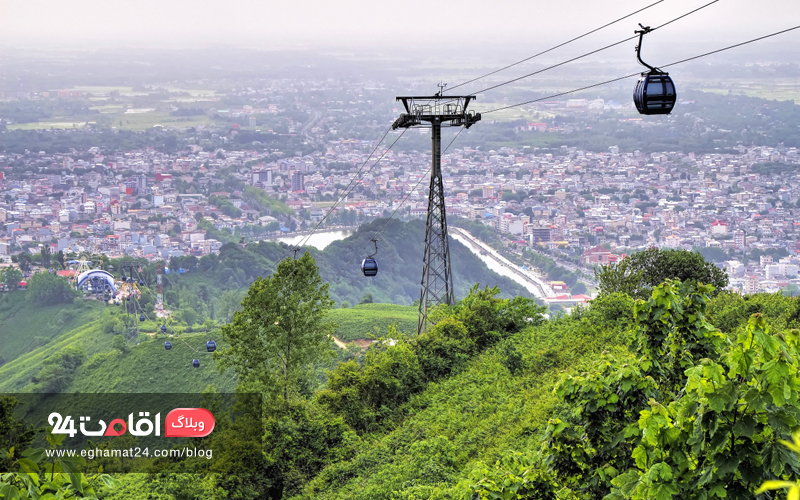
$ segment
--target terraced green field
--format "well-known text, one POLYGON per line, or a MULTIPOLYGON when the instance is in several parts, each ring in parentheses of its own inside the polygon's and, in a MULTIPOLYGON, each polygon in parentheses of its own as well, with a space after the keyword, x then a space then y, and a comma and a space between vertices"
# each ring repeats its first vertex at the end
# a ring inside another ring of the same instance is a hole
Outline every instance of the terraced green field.
POLYGON ((418 309, 413 306, 405 306, 390 304, 374 303, 372 304, 363 304, 347 309, 336 309, 330 312, 331 319, 338 325, 335 331, 336 337, 344 341, 349 341, 382 336, 388 334, 390 325, 395 324, 399 331, 406 334, 415 334, 418 320, 418 309))

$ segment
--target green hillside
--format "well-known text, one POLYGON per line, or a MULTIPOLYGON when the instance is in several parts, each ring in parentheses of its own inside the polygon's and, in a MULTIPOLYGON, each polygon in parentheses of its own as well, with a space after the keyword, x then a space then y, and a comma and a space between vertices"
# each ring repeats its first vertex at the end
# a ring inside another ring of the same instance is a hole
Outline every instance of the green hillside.
POLYGON ((298 498, 318 499, 439 498, 468 498, 466 485, 461 482, 475 471, 493 463, 507 451, 537 449, 548 421, 560 404, 552 388, 567 373, 578 373, 592 365, 602 351, 624 351, 625 332, 632 323, 632 301, 600 306, 583 317, 565 318, 523 330, 504 343, 470 360, 462 372, 429 385, 425 391, 411 397, 401 410, 404 419, 384 433, 365 435, 353 455, 326 468, 308 483, 298 498), (514 366, 509 361, 515 353, 522 355, 514 366))
POLYGON ((42 367, 47 358, 69 347, 79 347, 90 357, 94 355, 111 349, 112 337, 103 331, 100 319, 95 319, 55 337, 51 342, 22 355, 0 367, 0 392, 30 392, 34 389, 31 379, 42 367))
POLYGON ((0 294, 0 366, 15 359, 19 356, 46 344, 59 335, 95 320, 105 306, 100 302, 78 300, 70 304, 47 305, 35 304, 29 300, 27 292, 21 290, 0 294))
POLYGON ((335 309, 330 312, 331 320, 337 324, 335 335, 338 339, 346 341, 382 336, 387 334, 391 325, 396 325, 397 329, 406 334, 414 334, 417 328, 418 312, 417 307, 388 304, 371 303, 373 304, 360 304, 348 309, 335 309))
MULTIPOLYGON (((145 321, 142 325, 139 345, 130 345, 127 352, 122 353, 112 348, 113 334, 106 330, 104 320, 118 316, 120 311, 97 302, 77 299, 74 303, 43 307, 51 316, 33 312, 33 308, 22 300, 18 301, 24 309, 3 324, 2 337, 6 346, 26 345, 35 325, 42 325, 42 330, 50 335, 47 342, 26 351, 0 367, 0 392, 33 392, 36 388, 32 379, 45 365, 48 359, 70 348, 76 348, 85 353, 85 360, 74 372, 60 392, 200 392, 210 384, 222 391, 234 389, 235 382, 230 374, 220 375, 210 354, 205 351, 205 336, 182 334, 180 338, 170 338, 175 347, 169 352, 164 349, 163 342, 169 338, 161 334, 158 340, 153 340, 145 332, 157 330, 158 326, 145 321), (52 322, 53 314, 69 317, 68 326, 62 327, 60 335, 52 322), (190 363, 195 357, 203 361, 200 369, 194 369, 190 363)), ((24 297, 24 291, 19 296, 24 297)))
POLYGON ((229 372, 220 374, 212 355, 205 350, 206 337, 202 335, 182 335, 181 339, 169 338, 174 347, 168 351, 164 348, 164 341, 167 337, 146 341, 131 347, 127 353, 111 351, 101 355, 82 366, 76 373, 75 379, 65 392, 167 393, 200 393, 210 385, 222 392, 232 392, 236 384, 234 375, 229 372), (193 359, 199 359, 201 363, 200 368, 193 368, 191 364, 193 359))
MULTIPOLYGON (((434 324, 421 335, 412 335, 416 321, 415 307, 372 303, 329 311, 341 339, 387 334, 390 324, 400 325, 392 342, 378 342, 358 354, 339 349, 328 359, 321 344, 318 356, 298 365, 291 391, 274 390, 282 367, 251 363, 253 348, 283 354, 285 345, 262 342, 279 334, 286 307, 249 295, 246 307, 251 319, 223 330, 242 357, 226 361, 274 372, 242 371, 244 384, 263 384, 263 443, 253 456, 264 457, 263 474, 239 477, 235 472, 211 473, 198 483, 169 472, 137 479, 125 476, 113 494, 103 490, 99 498, 149 499, 239 498, 304 499, 466 499, 511 498, 581 500, 659 498, 677 500, 709 482, 727 498, 750 498, 764 480, 790 480, 800 469, 791 455, 777 447, 800 427, 800 303, 796 298, 764 294, 743 296, 686 280, 658 284, 645 301, 607 290, 586 307, 576 307, 569 316, 544 317, 545 308, 526 298, 500 299, 498 289, 473 287, 458 304, 433 311, 434 324), (236 333, 261 331, 244 344, 236 333), (684 457, 705 468, 684 467, 684 457)), ((145 335, 139 345, 113 350, 104 326, 117 309, 111 307, 91 321, 0 367, 0 390, 34 390, 52 359, 75 359, 78 345, 88 354, 61 386, 60 392, 169 393, 236 390, 238 382, 230 370, 220 375, 210 355, 198 354, 209 334, 184 331, 180 336, 145 335), (200 370, 189 367, 195 356, 202 360, 200 370), (163 341, 169 337, 174 347, 164 351, 163 341)), ((276 280, 295 276, 291 266, 311 259, 286 263, 276 280)), ((293 325, 282 331, 297 335, 293 325)))

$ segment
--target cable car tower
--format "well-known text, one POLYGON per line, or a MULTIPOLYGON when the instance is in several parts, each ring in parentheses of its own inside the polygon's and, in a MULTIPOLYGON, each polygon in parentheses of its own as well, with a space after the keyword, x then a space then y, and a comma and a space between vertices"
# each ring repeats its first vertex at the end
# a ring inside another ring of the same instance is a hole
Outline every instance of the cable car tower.
POLYGON ((447 229, 445 199, 441 168, 441 127, 470 127, 481 119, 481 115, 473 111, 467 112, 468 105, 476 96, 442 96, 446 84, 439 84, 440 91, 435 96, 398 96, 396 100, 401 101, 406 111, 392 124, 392 129, 405 128, 431 128, 432 146, 432 160, 425 236, 418 325, 418 333, 425 331, 428 321, 428 309, 439 304, 452 305, 455 301, 447 229))
POLYGON ((125 338, 126 342, 131 343, 139 344, 139 323, 145 321, 144 311, 139 303, 141 296, 141 291, 139 287, 143 288, 146 284, 142 273, 143 271, 140 264, 135 261, 128 261, 120 263, 121 277, 120 293, 125 309, 125 318, 124 323, 126 331, 125 338))

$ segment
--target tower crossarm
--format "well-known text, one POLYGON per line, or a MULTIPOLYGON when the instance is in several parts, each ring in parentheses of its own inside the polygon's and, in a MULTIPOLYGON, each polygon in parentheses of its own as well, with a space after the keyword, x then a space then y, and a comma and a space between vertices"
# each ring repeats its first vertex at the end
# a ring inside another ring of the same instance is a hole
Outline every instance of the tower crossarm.
POLYGON ((462 126, 469 128, 481 119, 480 113, 466 110, 469 104, 476 96, 399 96, 395 99, 402 102, 406 112, 401 114, 392 126, 393 129, 419 127, 424 127, 423 123, 435 123, 442 126, 462 126))

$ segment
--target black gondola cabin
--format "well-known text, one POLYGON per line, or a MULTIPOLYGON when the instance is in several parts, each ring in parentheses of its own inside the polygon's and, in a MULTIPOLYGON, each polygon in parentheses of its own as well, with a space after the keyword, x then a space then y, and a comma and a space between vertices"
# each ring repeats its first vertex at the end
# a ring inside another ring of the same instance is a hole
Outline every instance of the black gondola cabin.
POLYGON ((361 267, 363 275, 367 277, 372 277, 377 275, 378 271, 378 265, 376 260, 372 258, 365 258, 362 263, 361 267))
POLYGON ((633 96, 635 105, 640 114, 646 115, 669 114, 674 107, 677 97, 674 83, 667 73, 652 72, 644 73, 636 85, 633 96))

